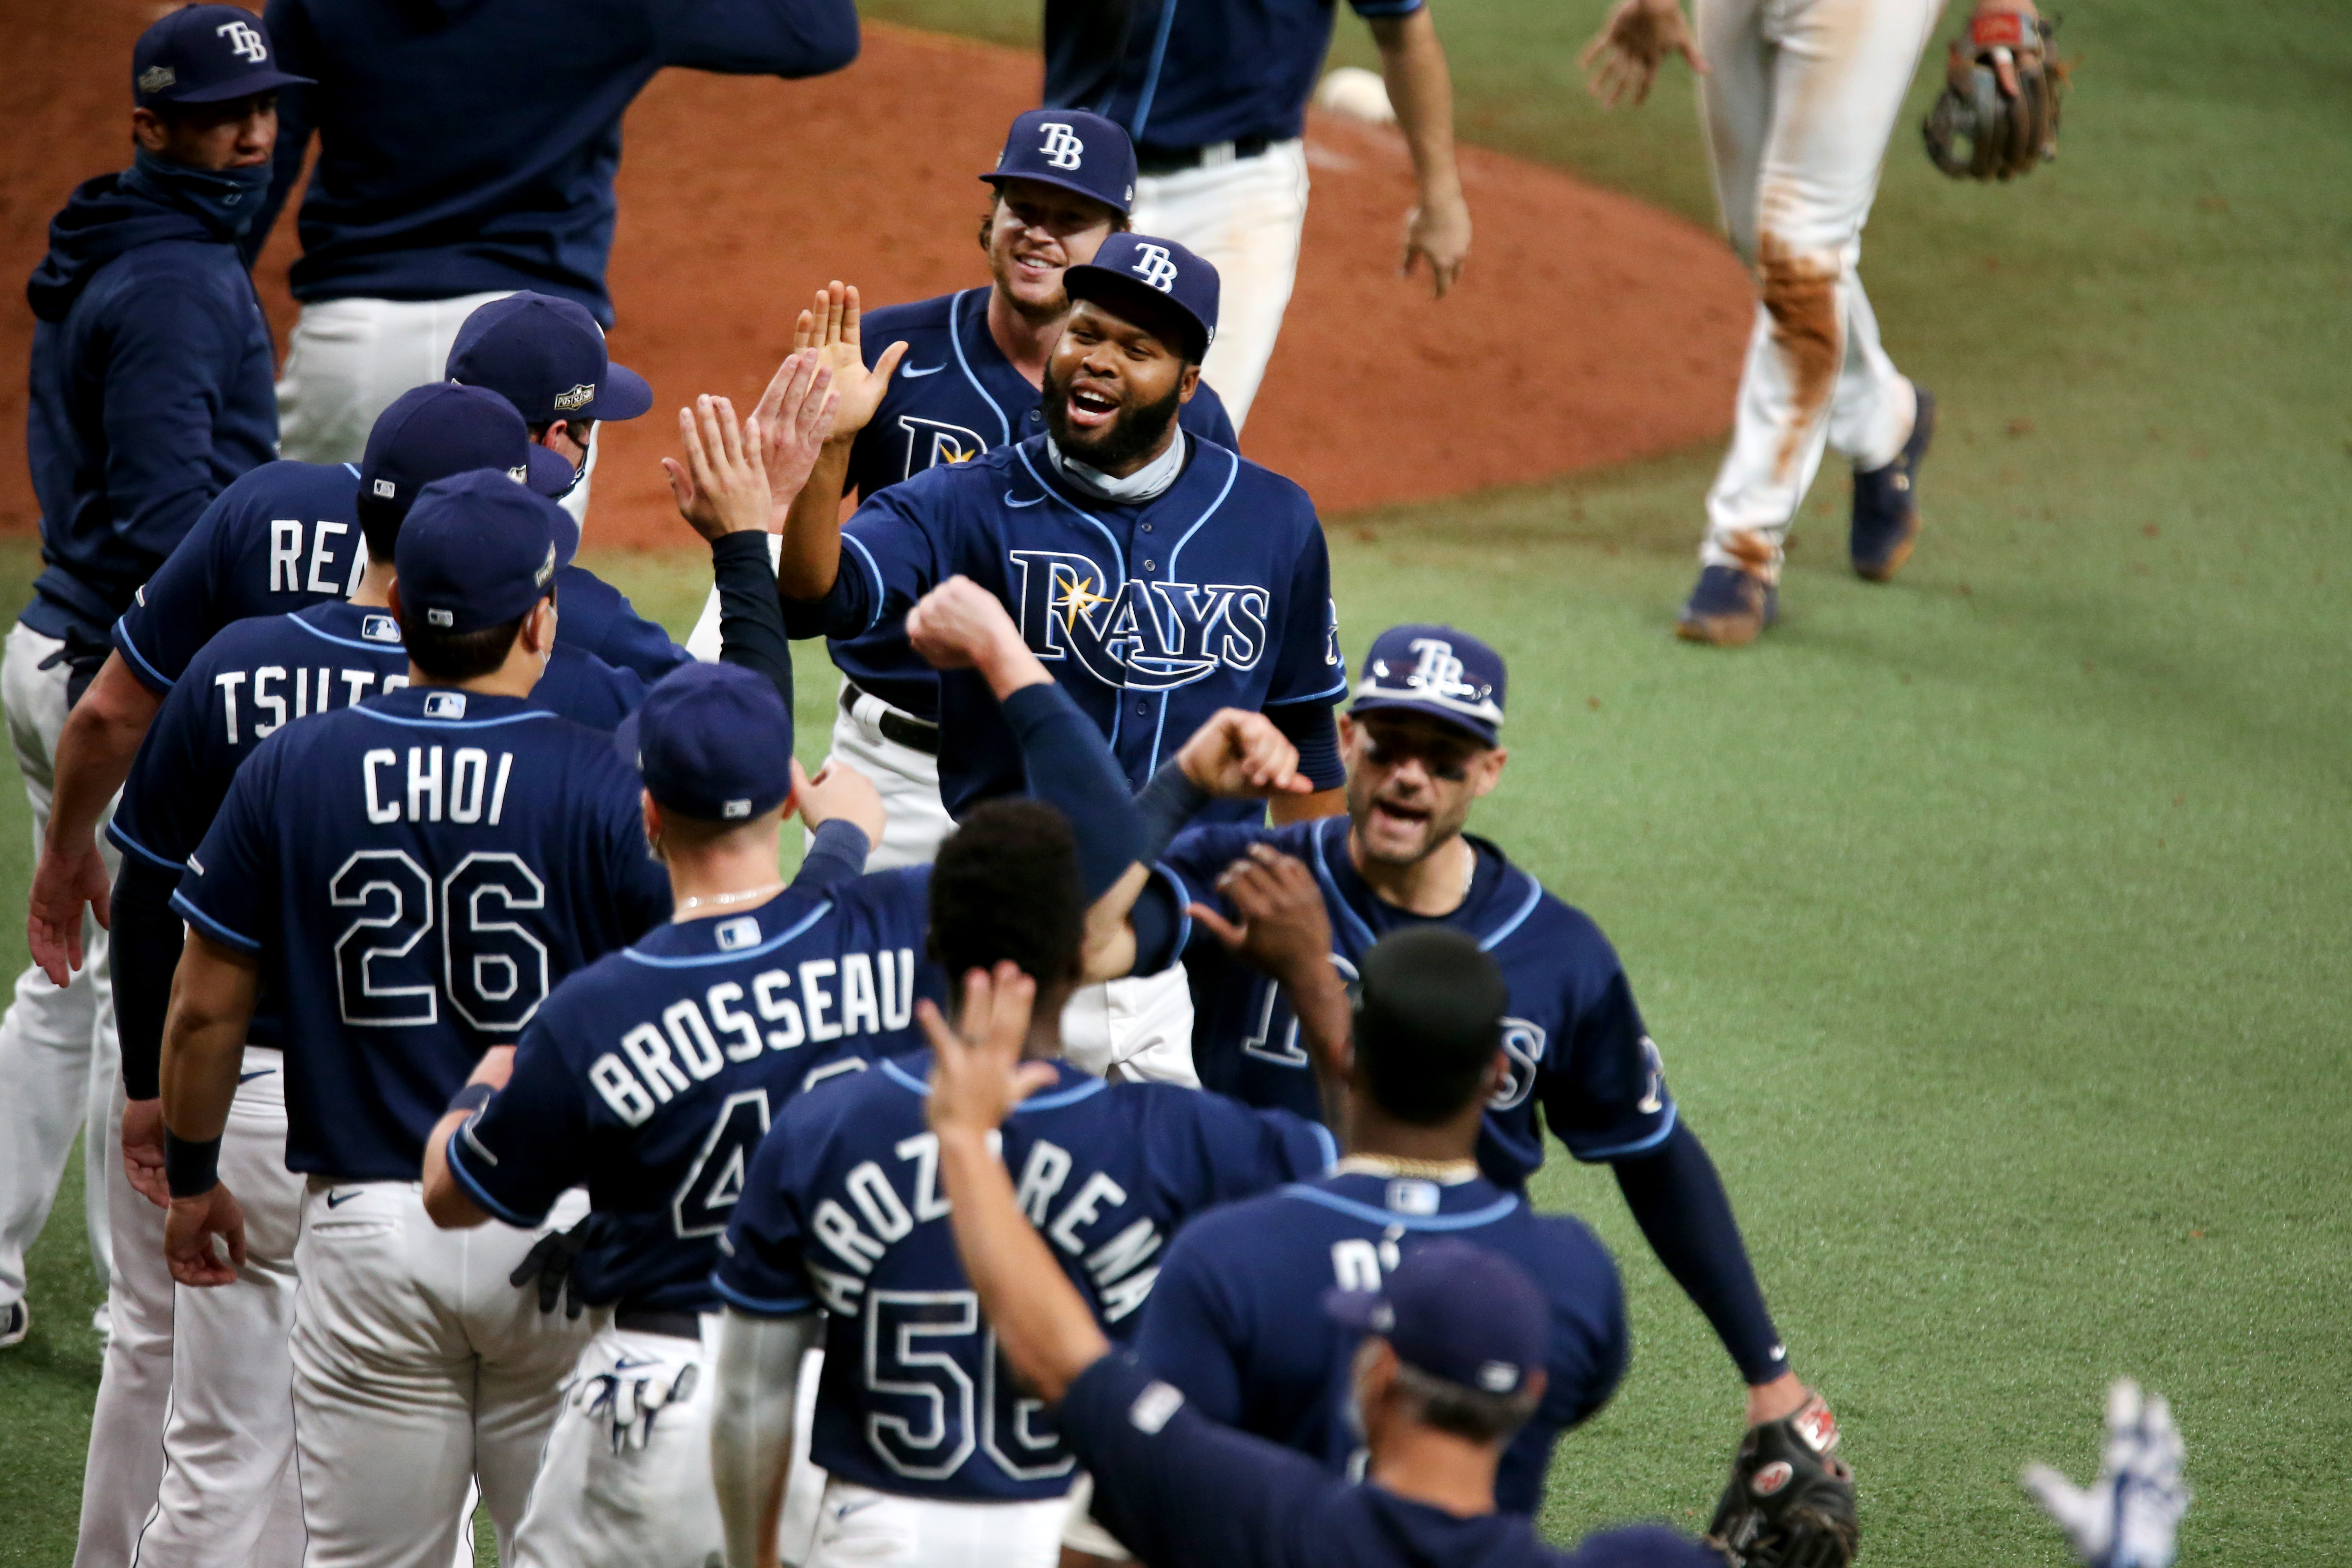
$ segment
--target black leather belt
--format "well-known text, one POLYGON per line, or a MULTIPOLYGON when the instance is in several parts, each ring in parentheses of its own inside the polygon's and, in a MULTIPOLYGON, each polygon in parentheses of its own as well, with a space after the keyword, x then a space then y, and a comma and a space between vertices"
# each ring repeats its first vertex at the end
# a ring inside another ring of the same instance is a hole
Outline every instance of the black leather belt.
POLYGON ((614 1311, 614 1324, 618 1329, 698 1341, 702 1337, 699 1315, 690 1311, 621 1307, 614 1311))
POLYGON ((1213 164, 1223 164, 1262 155, 1272 146, 1272 140, 1262 135, 1182 148, 1139 146, 1136 149, 1139 174, 1157 176, 1176 174, 1213 164))
MULTIPOLYGON (((886 739, 926 755, 937 757, 940 750, 939 730, 936 725, 913 719, 892 709, 885 702, 876 721, 876 727, 886 739)), ((860 698, 872 696, 845 678, 838 699, 844 710, 854 714, 855 705, 860 698)))

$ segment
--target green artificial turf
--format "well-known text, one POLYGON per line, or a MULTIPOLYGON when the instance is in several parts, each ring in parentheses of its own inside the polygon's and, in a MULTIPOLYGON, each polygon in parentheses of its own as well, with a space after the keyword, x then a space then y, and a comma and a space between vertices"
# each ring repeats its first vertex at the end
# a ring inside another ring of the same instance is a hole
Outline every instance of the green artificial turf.
MULTIPOLYGON (((2345 1066, 2352 968, 2352 660, 2346 645, 2352 361, 2352 21, 2338 5, 2147 1, 2071 9, 2063 42, 2082 58, 2062 162, 2007 188, 1948 184, 1920 157, 1912 128, 1932 85, 1923 78, 1896 136, 1864 266, 1891 353, 1942 399, 1943 428, 1921 483, 1929 529, 1898 584, 1872 588, 1841 568, 1845 484, 1831 473, 1807 506, 1783 591, 1786 623, 1748 651, 1695 649, 1671 640, 1714 454, 1699 451, 1541 487, 1336 521, 1330 531, 1347 646, 1391 620, 1447 618, 1492 638, 1512 658, 1511 766, 1475 825, 1600 920, 1621 947, 1682 1107, 1721 1165, 1797 1365, 1836 1400, 1862 1489, 1869 1562, 1972 1568, 2065 1560, 2013 1479, 2029 1458, 2090 1472, 2105 1380, 2131 1372, 2176 1400, 2198 1499, 2181 1536, 2186 1564, 2344 1562, 2352 1513, 2333 1478, 2351 1447, 2352 1102, 2345 1066)), ((1703 1523, 1738 1425, 1738 1381, 1707 1331, 1648 1256, 1605 1175, 1554 1160, 1537 1193, 1597 1225, 1627 1274, 1636 1357, 1617 1401, 1561 1447, 1545 1525, 1562 1540, 1612 1518, 1703 1523)), ((1572 53, 1602 10, 1597 0, 1438 0, 1471 139, 1563 164, 1704 219, 1708 189, 1679 67, 1641 116, 1600 116, 1575 93, 1572 53)), ((0 1360, 11 1454, 0 1469, 0 1563, 65 1561, 96 1367, 87 1265, 69 1202, 34 1255, 35 1337, 0 1360)), ((868 14, 1017 40, 1034 34, 1035 6, 989 0, 889 0, 868 14)), ((649 611, 682 629, 699 597, 694 563, 623 556, 601 563, 649 611)), ((831 689, 812 645, 803 667, 803 753, 819 751, 831 689)), ((25 884, 22 805, 0 791, 0 888, 25 884)), ((1341 18, 1339 58, 1368 59, 1359 25, 1341 18)), ((16 592, 30 555, 0 552, 0 584, 16 592)))

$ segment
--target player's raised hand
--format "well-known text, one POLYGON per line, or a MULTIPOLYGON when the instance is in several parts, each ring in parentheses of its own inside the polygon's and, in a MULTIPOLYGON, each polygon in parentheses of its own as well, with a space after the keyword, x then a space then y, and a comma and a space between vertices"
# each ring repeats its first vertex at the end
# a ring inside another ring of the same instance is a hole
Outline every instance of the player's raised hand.
POLYGON ((110 879, 94 839, 68 852, 44 841, 36 867, 28 900, 27 939, 32 958, 57 986, 66 986, 83 962, 83 915, 86 908, 104 929, 110 922, 110 879))
POLYGON ((1254 844, 1220 876, 1216 889, 1234 910, 1237 920, 1229 920, 1211 906, 1195 902, 1191 911, 1230 952, 1270 975, 1284 980, 1313 966, 1328 964, 1332 942, 1328 917, 1319 884, 1303 862, 1265 844, 1254 844))
POLYGON ((703 395, 691 408, 679 409, 678 423, 687 459, 665 458, 662 462, 679 511, 707 541, 737 532, 766 531, 772 519, 772 500, 765 465, 765 447, 757 416, 746 424, 739 422, 730 399, 703 395))
POLYGON ((870 847, 880 846, 887 825, 887 814, 877 787, 862 771, 838 761, 828 761, 814 777, 807 774, 795 758, 791 764, 794 805, 804 823, 812 832, 831 820, 845 820, 864 830, 870 847))
POLYGON ((196 1287, 222 1286, 234 1282, 247 1256, 241 1207, 225 1184, 217 1184, 206 1193, 196 1196, 172 1199, 168 1206, 164 1249, 168 1270, 178 1283, 196 1287), (226 1260, 223 1260, 215 1238, 226 1247, 226 1260))
POLYGON ((2182 1479, 2184 1445, 2162 1395, 2144 1397, 2134 1380, 2119 1379, 2110 1387, 2100 1473, 2090 1488, 2077 1488, 2053 1468, 2029 1465, 2021 1477, 2023 1486, 2063 1530, 2079 1561, 2095 1568, 2165 1568, 2174 1561, 2177 1527, 2192 1497, 2182 1479))
POLYGON ((831 370, 840 399, 829 438, 843 443, 863 429, 871 419, 908 346, 904 341, 892 343, 868 370, 862 353, 860 297, 856 288, 835 279, 815 294, 811 310, 803 313, 795 336, 796 348, 804 344, 819 353, 822 363, 831 370))
POLYGON ((1665 57, 1679 53, 1697 74, 1710 73, 1677 0, 1622 0, 1579 57, 1579 66, 1589 72, 1588 89, 1605 110, 1629 101, 1637 107, 1645 101, 1665 57))
POLYGON ((793 497, 804 487, 830 437, 839 404, 838 393, 833 388, 834 373, 816 351, 797 346, 772 378, 752 415, 765 439, 764 459, 773 502, 771 530, 782 531, 793 497))
POLYGON ((1312 782, 1297 772, 1297 747, 1263 712, 1226 708, 1214 713, 1184 744, 1176 756, 1180 766, 1194 785, 1213 796, 1222 798, 1264 798, 1277 795, 1312 794, 1312 782))
POLYGON ((917 1003, 918 1019, 935 1050, 926 1111, 929 1126, 939 1134, 983 1134, 996 1129, 1024 1099, 1057 1080, 1052 1062, 1022 1060, 1035 996, 1035 982, 1011 962, 1000 962, 992 972, 974 968, 964 978, 962 1006, 953 1026, 928 998, 917 1003))

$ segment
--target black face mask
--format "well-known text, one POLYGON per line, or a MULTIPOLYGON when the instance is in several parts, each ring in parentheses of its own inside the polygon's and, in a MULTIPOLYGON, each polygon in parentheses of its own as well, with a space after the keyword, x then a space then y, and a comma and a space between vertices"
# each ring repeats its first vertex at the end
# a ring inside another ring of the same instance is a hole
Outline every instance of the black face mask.
POLYGON ((1140 407, 1123 407, 1119 416, 1107 431, 1079 434, 1069 424, 1067 410, 1067 384, 1057 378, 1050 359, 1045 368, 1043 390, 1045 418, 1048 431, 1064 456, 1104 471, 1115 470, 1153 451, 1163 441, 1182 404, 1181 381, 1160 403, 1140 407))
POLYGON ((121 178, 124 186, 199 215, 227 238, 240 237, 248 230, 258 215, 275 171, 270 163, 213 172, 171 162, 141 148, 136 151, 132 168, 121 178))

